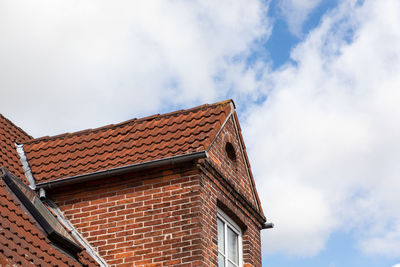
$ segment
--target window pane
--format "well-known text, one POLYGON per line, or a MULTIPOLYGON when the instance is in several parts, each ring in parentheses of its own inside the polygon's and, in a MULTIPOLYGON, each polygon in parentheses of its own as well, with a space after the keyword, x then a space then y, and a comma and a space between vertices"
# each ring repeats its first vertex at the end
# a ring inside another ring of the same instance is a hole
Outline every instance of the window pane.
POLYGON ((239 265, 236 265, 230 262, 228 262, 228 267, 236 267, 239 265))
POLYGON ((225 237, 224 226, 224 222, 223 222, 219 219, 217 219, 218 223, 218 251, 223 252, 221 253, 225 254, 225 237))
POLYGON ((218 255, 218 267, 225 267, 225 260, 224 256, 220 253, 218 255))
POLYGON ((232 260, 233 262, 237 264, 239 263, 238 242, 238 235, 228 227, 227 234, 227 239, 228 255, 228 259, 232 260))

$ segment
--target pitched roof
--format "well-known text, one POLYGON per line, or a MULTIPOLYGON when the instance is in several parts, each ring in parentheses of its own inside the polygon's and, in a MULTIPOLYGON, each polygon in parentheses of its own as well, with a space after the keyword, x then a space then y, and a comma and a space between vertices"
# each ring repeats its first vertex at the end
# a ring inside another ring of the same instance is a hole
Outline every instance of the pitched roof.
POLYGON ((35 220, 30 215, 26 210, 21 203, 6 185, 2 179, 0 179, 0 265, 11 266, 17 265, 22 266, 94 266, 98 265, 88 254, 85 250, 79 253, 77 260, 65 254, 53 246, 49 240, 42 231, 40 231, 35 220))
POLYGON ((51 137, 47 137, 31 140, 23 145, 34 177, 39 184, 45 182, 105 170, 146 162, 158 159, 188 154, 206 150, 209 146, 226 118, 231 111, 231 100, 209 105, 204 105, 190 109, 164 114, 159 114, 144 118, 130 120, 119 124, 51 137))
POLYGON ((25 177, 24 174, 15 145, 15 143, 20 143, 25 142, 33 138, 25 132, 10 121, 2 115, 0 113, 0 166, 8 167, 6 168, 15 175, 21 177, 25 177))
MULTIPOLYGON (((1 177, 2 172, 0 168, 0 266, 12 266, 16 265, 21 266, 77 266, 88 265, 92 266, 97 264, 89 255, 86 250, 82 250, 78 255, 78 262, 54 247, 46 236, 39 228, 36 221, 32 217, 6 185, 1 177)), ((0 166, 9 170, 14 176, 25 177, 16 148, 15 143, 21 143, 31 139, 32 137, 0 114, 0 166)))

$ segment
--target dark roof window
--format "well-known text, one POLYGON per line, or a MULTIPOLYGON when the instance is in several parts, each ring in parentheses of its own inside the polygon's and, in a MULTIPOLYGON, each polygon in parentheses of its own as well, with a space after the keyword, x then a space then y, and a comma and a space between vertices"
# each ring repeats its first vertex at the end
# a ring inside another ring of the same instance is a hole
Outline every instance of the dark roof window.
POLYGON ((3 176, 4 181, 40 225, 44 230, 50 240, 57 246, 61 248, 74 255, 82 250, 82 249, 75 241, 65 229, 61 224, 41 201, 34 191, 33 191, 28 187, 9 173, 5 172, 3 176))

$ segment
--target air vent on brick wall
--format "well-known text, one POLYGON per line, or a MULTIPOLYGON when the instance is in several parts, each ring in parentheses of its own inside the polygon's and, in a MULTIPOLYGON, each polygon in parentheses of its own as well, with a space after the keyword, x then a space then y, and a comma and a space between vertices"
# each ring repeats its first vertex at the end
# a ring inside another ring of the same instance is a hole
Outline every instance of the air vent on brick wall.
POLYGON ((236 154, 235 149, 232 143, 228 142, 227 142, 225 146, 225 150, 228 156, 228 158, 232 160, 233 161, 237 160, 236 159, 236 154))

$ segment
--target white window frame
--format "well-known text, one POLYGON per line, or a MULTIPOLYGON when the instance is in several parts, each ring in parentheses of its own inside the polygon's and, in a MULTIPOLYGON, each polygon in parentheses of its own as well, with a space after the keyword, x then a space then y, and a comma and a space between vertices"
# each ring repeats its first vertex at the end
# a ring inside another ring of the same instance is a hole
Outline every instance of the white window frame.
MULTIPOLYGON (((224 238, 225 238, 224 242, 225 252, 224 250, 225 258, 225 266, 227 267, 228 265, 228 255, 227 250, 228 246, 227 237, 227 227, 229 226, 238 236, 238 240, 239 258, 238 267, 243 267, 243 257, 242 236, 242 232, 240 227, 225 213, 221 210, 222 209, 217 208, 217 218, 221 220, 224 224, 224 238)), ((218 249, 218 254, 219 252, 219 247, 218 249)), ((217 234, 218 236, 218 232, 217 230, 217 234)))

